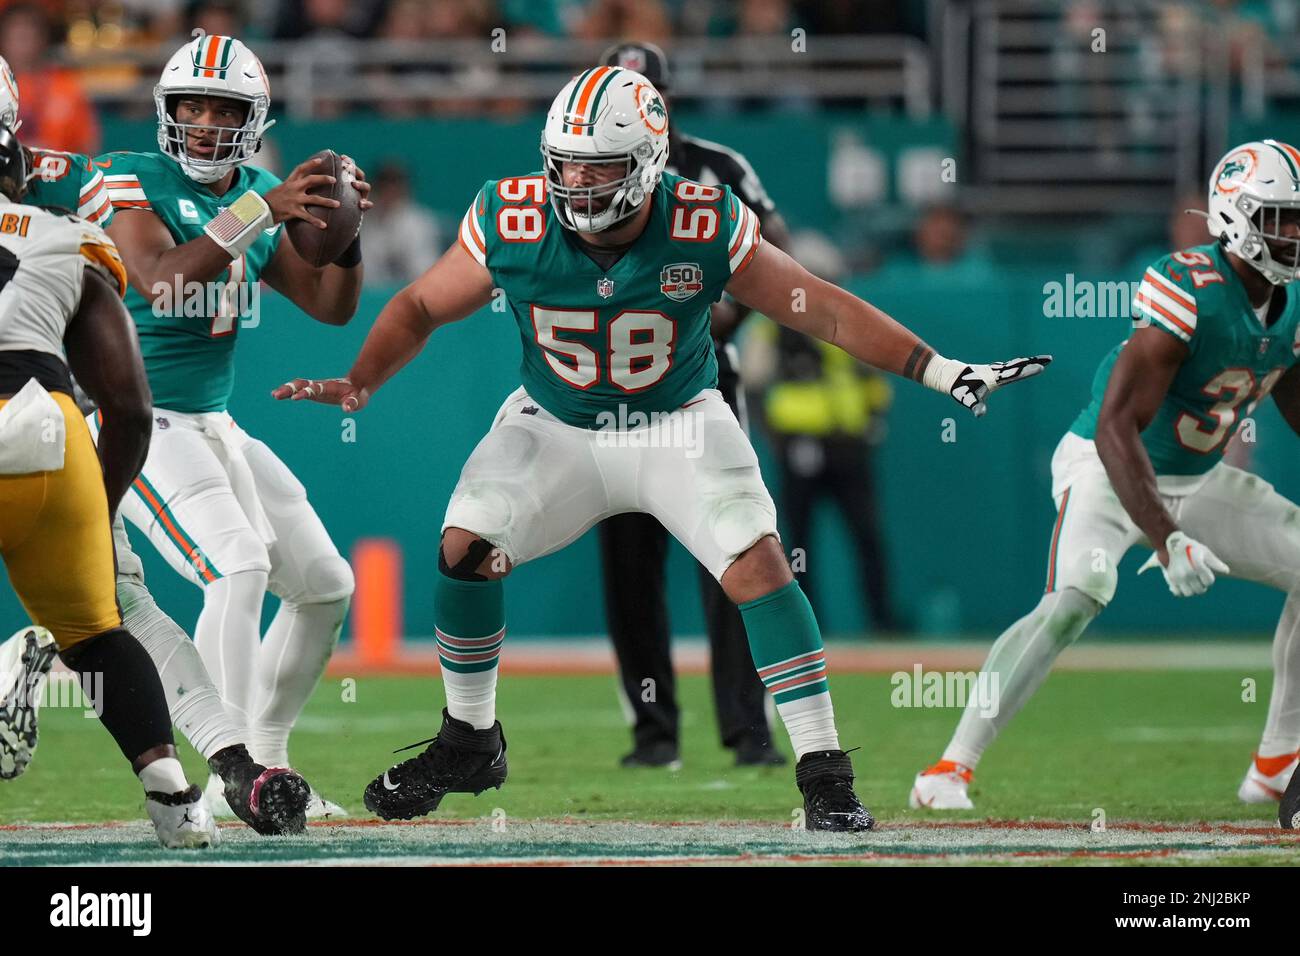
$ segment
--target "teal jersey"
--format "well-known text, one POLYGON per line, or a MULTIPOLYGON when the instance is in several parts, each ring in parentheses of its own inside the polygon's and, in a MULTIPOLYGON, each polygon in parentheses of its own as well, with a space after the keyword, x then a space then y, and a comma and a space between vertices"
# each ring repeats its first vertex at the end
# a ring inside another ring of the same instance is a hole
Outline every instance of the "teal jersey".
MULTIPOLYGON (((223 272, 211 289, 187 287, 184 277, 178 277, 170 289, 159 289, 148 299, 132 286, 125 299, 139 335, 143 360, 156 406, 180 412, 197 413, 225 410, 233 388, 235 344, 240 324, 241 304, 254 301, 251 293, 276 251, 283 230, 279 224, 267 231, 223 272)), ((208 187, 189 179, 175 161, 159 153, 113 152, 95 161, 103 168, 104 180, 115 215, 129 215, 128 209, 150 210, 164 223, 177 246, 204 235, 204 226, 231 202, 251 188, 263 196, 281 181, 270 172, 245 165, 236 167, 231 187, 223 196, 216 196, 208 187)))
MULTIPOLYGON (((1199 475, 1214 467, 1240 423, 1272 389, 1278 378, 1300 358, 1300 290, 1290 286, 1276 288, 1272 295, 1285 297, 1279 315, 1266 328, 1251 307, 1244 287, 1217 243, 1167 255, 1146 270, 1132 302, 1135 325, 1149 325, 1186 343, 1189 353, 1174 377, 1165 399, 1141 438, 1157 475, 1199 475)), ((1097 421, 1110 373, 1125 343, 1118 344, 1101 363, 1094 378, 1091 401, 1071 426, 1071 431, 1089 440, 1095 437, 1097 421)))
POLYGON ((731 276, 748 266, 760 242, 757 216, 725 186, 707 186, 665 173, 654 191, 647 226, 617 262, 605 270, 584 252, 575 233, 562 227, 550 204, 543 173, 487 182, 461 222, 459 241, 468 253, 488 268, 518 326, 522 348, 521 381, 532 398, 562 421, 581 428, 634 427, 652 413, 673 411, 702 390, 716 386, 717 365, 710 333, 710 304, 718 300, 731 276))
POLYGON ((30 149, 32 156, 32 174, 22 201, 27 204, 70 213, 102 227, 108 226, 112 210, 101 169, 86 155, 34 147, 30 149))

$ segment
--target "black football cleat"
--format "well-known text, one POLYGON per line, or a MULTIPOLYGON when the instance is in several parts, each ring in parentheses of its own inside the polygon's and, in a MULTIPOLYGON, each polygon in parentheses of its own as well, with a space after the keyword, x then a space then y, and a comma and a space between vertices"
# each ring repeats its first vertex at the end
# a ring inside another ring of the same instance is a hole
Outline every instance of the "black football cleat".
POLYGON ((55 641, 49 631, 37 626, 22 629, 0 645, 0 780, 13 779, 23 774, 32 760, 38 741, 38 713, 43 689, 57 653, 55 641))
POLYGON ((311 794, 310 786, 301 775, 291 769, 266 767, 253 761, 242 744, 222 749, 209 760, 209 767, 223 782, 226 801, 237 817, 260 835, 271 836, 304 833, 306 825, 306 811, 311 794))
POLYGON ((805 825, 806 830, 846 832, 868 831, 874 828, 875 822, 871 814, 858 798, 852 786, 854 777, 850 758, 843 750, 830 750, 805 754, 796 765, 796 782, 804 797, 805 825))
POLYGON ((436 809, 447 793, 469 793, 477 795, 490 788, 500 788, 507 778, 506 743, 499 720, 487 730, 476 730, 468 723, 455 719, 444 708, 442 725, 437 736, 402 749, 407 750, 425 743, 430 745, 417 756, 397 764, 368 784, 363 797, 365 806, 381 818, 387 820, 405 820, 424 815, 436 809))
POLYGON ((1279 803, 1279 825, 1285 829, 1300 829, 1300 772, 1293 773, 1279 803))

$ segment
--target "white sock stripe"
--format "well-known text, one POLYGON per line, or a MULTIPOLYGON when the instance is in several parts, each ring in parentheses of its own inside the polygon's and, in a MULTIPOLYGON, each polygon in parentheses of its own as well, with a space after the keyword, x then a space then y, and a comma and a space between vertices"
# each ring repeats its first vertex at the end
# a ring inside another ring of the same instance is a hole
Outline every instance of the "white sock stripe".
POLYGON ((499 648, 473 653, 458 653, 445 650, 439 646, 438 653, 440 660, 446 660, 450 662, 463 664, 470 663, 477 663, 499 659, 499 648))
POLYGON ((824 657, 824 648, 813 651, 806 651, 792 657, 765 665, 757 669, 760 676, 770 672, 774 669, 789 665, 797 661, 802 661, 809 662, 816 657, 824 657))
POLYGON ((440 639, 436 639, 435 643, 439 653, 459 654, 472 654, 488 652, 499 652, 503 646, 504 641, 500 640, 483 646, 473 646, 461 647, 449 645, 440 639))
POLYGON ((827 680, 827 669, 823 666, 815 670, 792 678, 783 684, 771 685, 767 688, 772 694, 780 694, 820 681, 827 680))
POLYGON ((490 643, 503 641, 505 632, 505 626, 490 636, 475 638, 463 638, 451 635, 440 629, 435 628, 435 636, 438 641, 452 647, 469 649, 483 646, 490 643))
POLYGON ((764 684, 770 686, 774 683, 778 683, 784 679, 809 669, 819 668, 825 670, 825 660, 823 655, 770 673, 760 678, 764 684))

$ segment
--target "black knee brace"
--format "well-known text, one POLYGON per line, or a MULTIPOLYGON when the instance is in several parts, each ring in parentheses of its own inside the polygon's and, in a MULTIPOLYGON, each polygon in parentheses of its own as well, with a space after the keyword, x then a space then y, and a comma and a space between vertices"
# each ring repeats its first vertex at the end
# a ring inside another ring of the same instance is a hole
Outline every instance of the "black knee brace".
POLYGON ((442 545, 439 549, 439 571, 450 578, 465 581, 488 581, 488 576, 478 573, 477 569, 483 561, 493 550, 493 545, 482 538, 475 538, 468 546, 465 556, 453 566, 448 566, 442 545))

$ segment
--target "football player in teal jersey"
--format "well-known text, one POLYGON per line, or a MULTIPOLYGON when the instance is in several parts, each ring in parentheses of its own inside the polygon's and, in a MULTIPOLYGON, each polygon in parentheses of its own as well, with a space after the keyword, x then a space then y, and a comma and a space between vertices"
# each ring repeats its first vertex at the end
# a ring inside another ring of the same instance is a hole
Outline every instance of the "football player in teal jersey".
MULTIPOLYGON (((120 513, 113 520, 117 599, 125 626, 147 652, 166 681, 163 686, 172 720, 225 783, 227 803, 241 820, 264 836, 302 831, 310 796, 308 783, 291 770, 268 768, 252 760, 245 745, 246 730, 235 727, 189 635, 159 608, 144 583, 142 563, 131 547, 120 513)), ((29 172, 24 203, 67 212, 100 226, 110 223, 112 210, 100 167, 84 155, 24 146, 29 172)), ((30 763, 37 736, 37 707, 34 701, 27 707, 0 707, 0 737, 15 743, 22 767, 30 763)), ((18 126, 19 91, 6 62, 0 57, 0 124, 18 126)), ((4 661, 20 660, 27 628, 0 645, 0 672, 4 661)), ((52 662, 52 656, 36 657, 42 672, 25 674, 24 681, 40 681, 52 662)), ((94 404, 77 389, 83 411, 94 404)))
POLYGON ((1119 560, 1133 545, 1151 546, 1155 553, 1141 570, 1159 566, 1175 596, 1201 595, 1222 573, 1266 584, 1287 594, 1273 649, 1276 682, 1262 739, 1238 794, 1245 803, 1279 800, 1295 768, 1300 742, 1300 509, 1261 479, 1224 463, 1223 452, 1241 422, 1270 392, 1290 427, 1300 433, 1300 305, 1292 284, 1300 271, 1300 150, 1268 139, 1239 146, 1220 160, 1209 182, 1208 225, 1215 242, 1166 255, 1145 270, 1133 301, 1135 329, 1103 359, 1094 379, 1091 399, 1059 444, 1052 461, 1053 495, 1058 512, 1049 552, 1046 593, 1033 611, 1000 635, 983 668, 998 678, 999 704, 994 715, 969 704, 941 760, 916 777, 910 799, 912 807, 971 809, 968 787, 981 754, 1045 679, 1057 655, 1078 637, 1115 595, 1119 560))
MULTIPOLYGON (((131 286, 126 301, 138 331, 154 401, 154 435, 148 460, 121 508, 127 520, 146 535, 173 568, 204 590, 204 606, 195 629, 196 645, 225 702, 231 720, 258 764, 287 769, 289 732, 323 672, 340 632, 353 588, 353 576, 307 499, 303 485, 265 444, 244 432, 225 410, 233 387, 233 352, 243 324, 253 325, 257 283, 263 280, 321 323, 341 326, 354 315, 362 281, 359 234, 336 262, 315 270, 283 239, 283 222, 294 217, 325 227, 311 209, 339 203, 308 191, 332 180, 304 162, 284 181, 249 164, 269 126, 269 90, 261 62, 239 39, 200 34, 171 56, 155 89, 159 152, 109 154, 98 159, 114 209, 109 230, 128 269, 131 286), (260 632, 262 606, 267 589, 281 598, 281 605, 264 637, 260 632)), ((225 783, 216 772, 209 781, 208 798, 218 815, 229 812, 225 783)), ((342 809, 312 794, 307 816, 342 815, 342 809)), ((363 173, 355 170, 363 210, 370 205, 363 173)))
MULTIPOLYGON (((94 165, 90 157, 80 154, 23 145, 28 173, 24 202, 54 211, 70 213, 101 227, 106 226, 111 215, 111 209, 101 173, 94 165)), ((0 56, 0 123, 16 134, 22 124, 19 118, 20 99, 17 82, 7 62, 0 56)))
POLYGON ((875 307, 808 273, 760 236, 757 217, 731 190, 666 175, 668 117, 662 97, 643 74, 605 65, 570 79, 549 110, 542 141, 543 171, 486 183, 462 220, 458 242, 430 269, 384 307, 346 379, 294 380, 276 390, 277 397, 335 403, 352 412, 420 351, 434 329, 474 313, 502 290, 520 330, 523 386, 505 400, 492 427, 467 461, 445 516, 436 593, 436 633, 447 701, 440 732, 428 749, 375 779, 365 791, 366 806, 386 819, 428 814, 448 792, 479 792, 506 780, 506 744, 494 712, 497 664, 505 628, 502 580, 512 568, 568 545, 605 516, 632 511, 650 512, 710 571, 741 609, 755 664, 791 737, 809 830, 866 830, 874 821, 853 790, 852 765, 837 736, 819 627, 777 540, 776 513, 747 437, 716 388, 717 368, 709 328, 709 308, 726 290, 738 301, 794 328, 836 344, 861 360, 946 392, 979 416, 988 392, 1043 370, 1046 355, 984 366, 944 359, 875 307))

